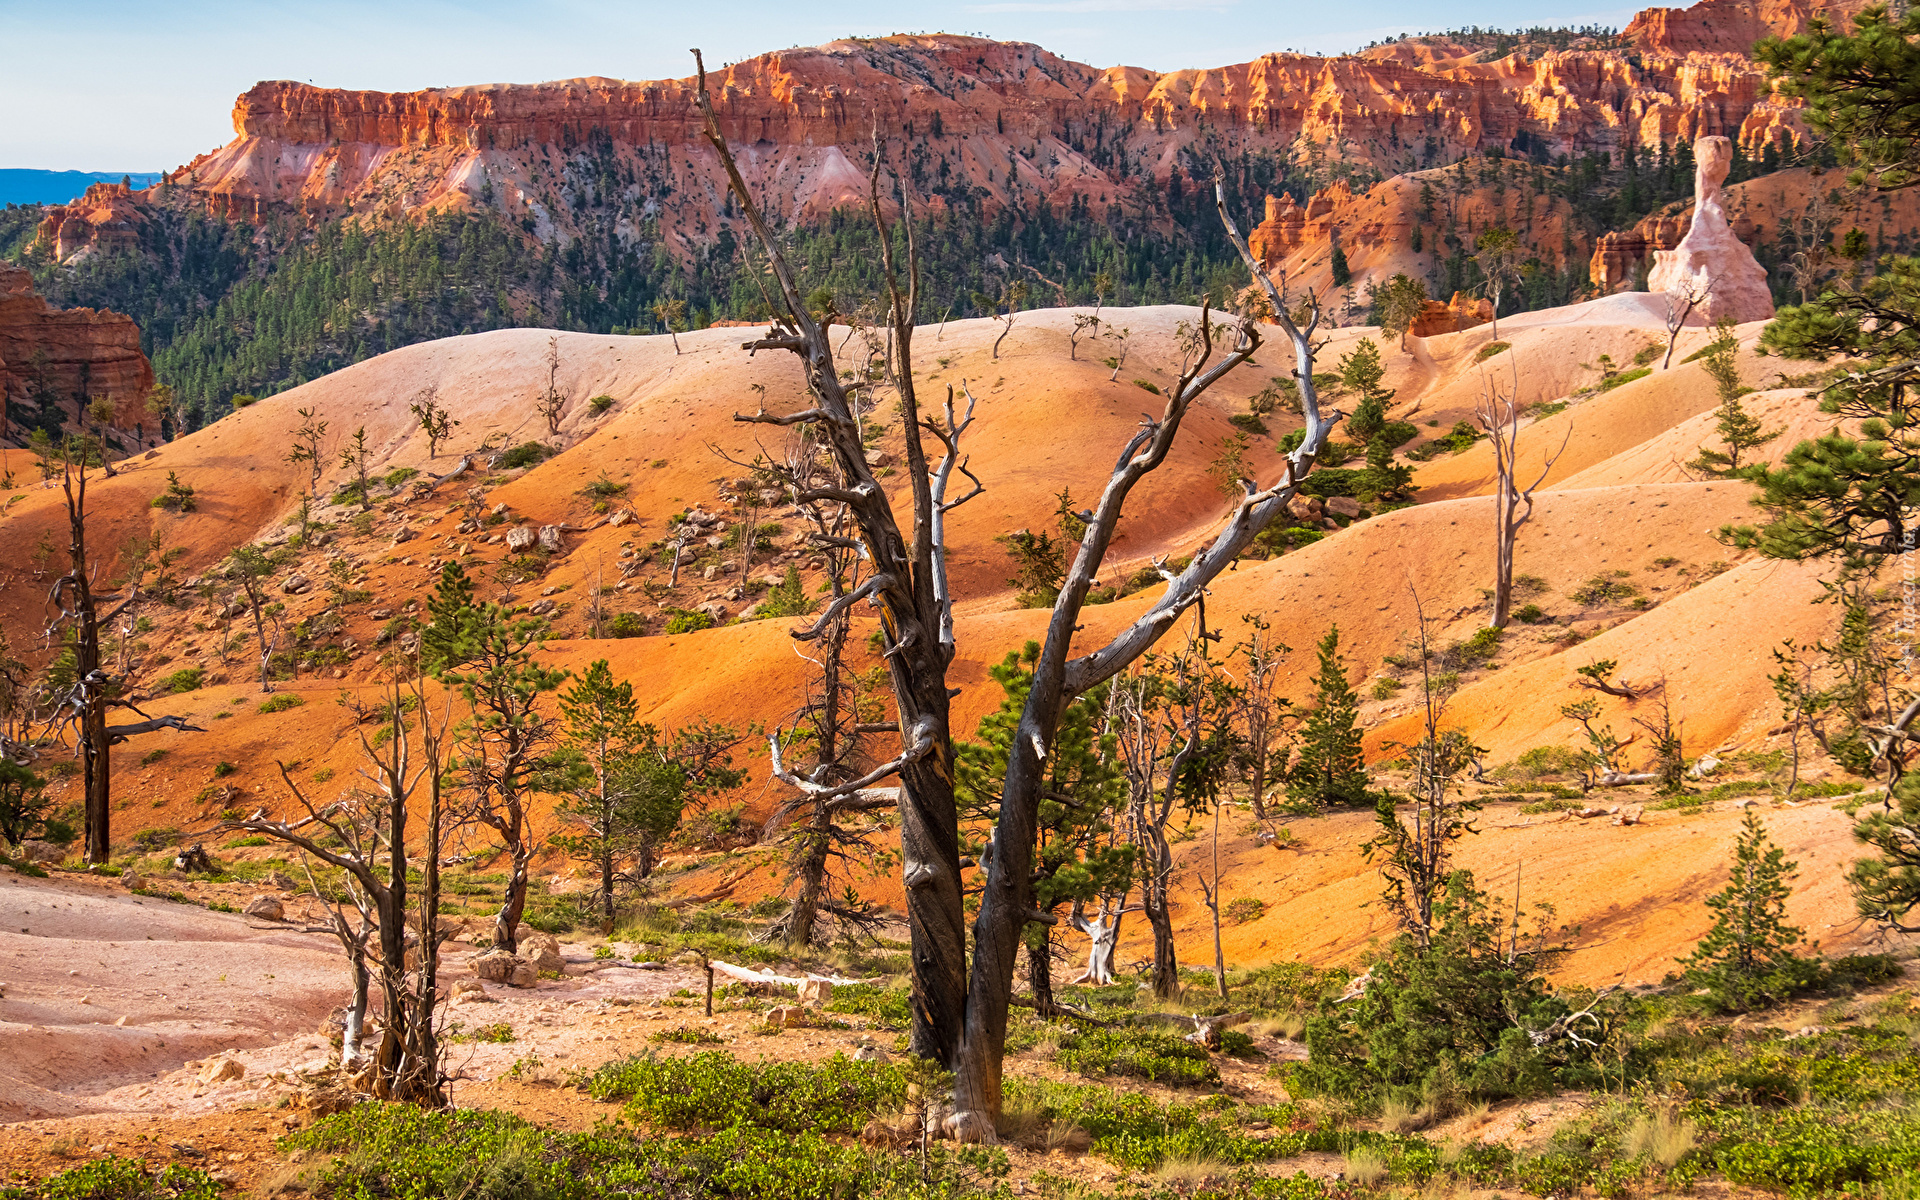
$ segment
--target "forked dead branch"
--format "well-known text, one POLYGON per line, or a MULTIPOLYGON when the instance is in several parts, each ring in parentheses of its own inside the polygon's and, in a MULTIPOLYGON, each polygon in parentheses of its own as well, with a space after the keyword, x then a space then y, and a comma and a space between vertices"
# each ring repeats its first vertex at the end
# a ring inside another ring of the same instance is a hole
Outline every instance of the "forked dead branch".
POLYGON ((1170 580, 1162 597, 1110 641, 1082 655, 1074 652, 1081 614, 1132 491, 1165 463, 1194 401, 1257 351, 1263 336, 1251 313, 1218 327, 1204 297, 1190 352, 1158 418, 1148 418, 1121 449, 1096 505, 1082 514, 1084 533, 1058 594, 1009 756, 998 821, 979 865, 983 877, 971 962, 966 953, 948 672, 956 651, 941 518, 981 490, 959 444, 972 410, 957 418, 951 398, 940 420, 923 413, 915 388, 912 348, 919 312, 919 257, 913 213, 902 191, 897 231, 882 212, 881 176, 889 147, 877 137, 869 178, 869 210, 877 234, 891 337, 882 347, 906 432, 906 480, 911 502, 910 530, 903 531, 866 458, 856 406, 841 378, 826 326, 805 305, 798 280, 740 174, 708 92, 704 63, 696 49, 697 97, 706 132, 778 285, 769 330, 743 349, 791 351, 801 362, 812 404, 798 412, 738 414, 737 420, 780 426, 813 425, 838 468, 839 482, 828 497, 847 506, 869 574, 802 635, 824 630, 824 620, 863 600, 879 610, 881 640, 896 699, 902 748, 894 760, 829 790, 850 791, 899 775, 903 869, 912 942, 912 1050, 955 1073, 953 1103, 938 1132, 964 1141, 994 1143, 1001 1106, 1001 1069, 1015 967, 1035 908, 1031 880, 1039 800, 1049 748, 1069 702, 1121 672, 1151 648, 1286 505, 1317 460, 1340 413, 1321 410, 1312 370, 1321 305, 1314 294, 1290 303, 1249 250, 1227 210, 1224 180, 1214 181, 1220 217, 1294 352, 1305 430, 1270 486, 1243 479, 1243 493, 1215 539, 1170 580), (964 497, 947 498, 954 470, 966 472, 975 485, 964 497), (930 434, 940 445, 941 459, 931 463, 924 442, 930 434))

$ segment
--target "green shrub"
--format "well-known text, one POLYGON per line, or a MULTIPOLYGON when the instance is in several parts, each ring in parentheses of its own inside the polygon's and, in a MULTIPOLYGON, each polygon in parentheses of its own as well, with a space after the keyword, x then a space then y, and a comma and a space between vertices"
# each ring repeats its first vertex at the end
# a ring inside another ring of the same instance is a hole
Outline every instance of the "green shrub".
POLYGON ((837 1055, 820 1063, 764 1061, 748 1064, 722 1052, 709 1051, 678 1058, 660 1058, 648 1054, 605 1064, 587 1080, 588 1091, 598 1100, 627 1100, 628 1112, 668 1129, 723 1128, 745 1125, 791 1133, 854 1135, 881 1106, 897 1105, 905 1099, 905 1084, 896 1066, 859 1062, 837 1055))
POLYGON ((886 988, 873 984, 861 984, 835 988, 825 1007, 827 1011, 838 1014, 861 1015, 892 1029, 906 1029, 911 1022, 910 993, 904 988, 886 988))
POLYGON ((588 403, 591 412, 595 415, 601 415, 607 412, 615 403, 614 398, 609 395, 602 394, 591 398, 588 403))
POLYGON ((624 495, 629 489, 629 484, 612 479, 603 469, 596 478, 588 483, 580 490, 579 494, 593 499, 609 500, 624 495))
POLYGON ((1474 363, 1482 362, 1491 357, 1511 348, 1510 343, 1502 341, 1493 341, 1483 346, 1475 353, 1474 363))
POLYGON ((224 1186, 198 1167, 175 1163, 155 1171, 139 1160, 109 1155, 18 1190, 0 1187, 0 1195, 17 1195, 27 1200, 220 1200, 224 1186))
POLYGON ((261 835, 250 835, 234 839, 224 844, 223 848, 228 849, 260 847, 271 845, 270 839, 261 835))
POLYGON ((206 673, 204 668, 195 667, 178 670, 162 680, 159 686, 162 691, 177 694, 190 693, 202 686, 206 673))
POLYGON ((669 636, 713 628, 715 623, 713 617, 707 613, 687 610, 672 610, 664 632, 669 636))
POLYGON ((384 476, 382 481, 390 488, 396 488, 421 474, 416 468, 400 466, 392 469, 384 476))
POLYGON ((212 773, 215 778, 223 778, 236 772, 237 768, 229 762, 221 761, 214 766, 212 773))
POLYGON ((548 446, 538 442, 529 441, 505 451, 495 464, 497 469, 508 470, 534 465, 551 456, 553 452, 548 446))
POLYGON ((1620 386, 1648 376, 1652 373, 1651 367, 1642 366, 1605 378, 1600 384, 1598 390, 1604 393, 1620 386))
POLYGON ((1193 1086, 1219 1083, 1219 1073, 1206 1049, 1172 1034, 1134 1029, 1107 1030, 1102 1029, 1073 1034, 1062 1043, 1057 1060, 1063 1067, 1090 1076, 1103 1074, 1135 1077, 1178 1086, 1193 1086))
POLYGON ((1239 897, 1225 905, 1224 916, 1234 924, 1245 924, 1258 919, 1264 915, 1266 908, 1265 902, 1255 897, 1239 897))
POLYGON ((262 714, 272 714, 290 710, 302 706, 305 702, 303 698, 290 692, 275 695, 259 705, 257 711, 262 714))
POLYGON ((1531 625, 1538 624, 1549 619, 1549 615, 1538 604, 1530 602, 1512 611, 1513 618, 1521 623, 1531 625))
POLYGON ((1592 605, 1612 603, 1625 603, 1639 596, 1639 589, 1630 582, 1616 575, 1596 575, 1569 592, 1569 597, 1579 604, 1592 605))
POLYGON ((683 1025, 679 1025, 659 1030, 648 1036, 650 1041, 663 1043, 697 1045, 706 1044, 722 1044, 724 1039, 710 1031, 699 1027, 683 1025))
POLYGON ((1138 379, 1132 381, 1134 385, 1152 394, 1157 395, 1161 394, 1160 390, 1158 386, 1149 381, 1138 379))
POLYGON ((510 1023, 502 1021, 492 1023, 470 1030, 463 1030, 456 1024, 452 1032, 447 1035, 446 1040, 453 1043, 469 1043, 510 1044, 516 1039, 510 1023))
POLYGON ((608 624, 607 628, 610 635, 615 638, 626 638, 644 636, 647 631, 648 620, 644 614, 636 612, 622 612, 614 615, 608 624))

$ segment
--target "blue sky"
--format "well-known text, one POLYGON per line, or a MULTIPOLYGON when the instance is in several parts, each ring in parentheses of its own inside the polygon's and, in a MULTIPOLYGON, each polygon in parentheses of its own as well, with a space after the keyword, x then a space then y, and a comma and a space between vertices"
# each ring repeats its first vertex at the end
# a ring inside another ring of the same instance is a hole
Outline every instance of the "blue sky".
POLYGON ((9 48, 0 81, 0 167, 125 171, 168 169, 230 140, 232 100, 258 80, 284 78, 340 87, 394 90, 489 82, 528 82, 588 75, 641 79, 690 75, 689 46, 701 46, 711 64, 846 36, 941 30, 1036 42, 1059 54, 1100 67, 1122 64, 1165 70, 1239 63, 1271 50, 1338 52, 1393 35, 1467 25, 1626 24, 1634 10, 1595 7, 1587 0, 1543 4, 1509 0, 1367 0, 1314 4, 1245 0, 986 0, 938 2, 847 0, 822 5, 769 0, 590 3, 580 0, 387 0, 334 0, 302 4, 221 0, 92 0, 82 7, 37 0, 0 0, 0 25, 9 48))

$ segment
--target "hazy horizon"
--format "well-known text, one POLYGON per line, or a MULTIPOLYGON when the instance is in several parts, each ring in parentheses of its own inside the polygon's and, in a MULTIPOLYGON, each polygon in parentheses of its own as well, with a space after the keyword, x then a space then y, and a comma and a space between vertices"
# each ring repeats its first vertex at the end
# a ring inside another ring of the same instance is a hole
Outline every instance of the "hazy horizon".
POLYGON ((1552 12, 1514 0, 1426 5, 1390 0, 1293 10, 1244 0, 1012 0, 895 4, 856 0, 828 12, 746 0, 723 11, 655 3, 600 8, 575 0, 451 0, 383 5, 347 0, 322 8, 249 5, 217 0, 158 6, 106 0, 78 14, 37 0, 0 0, 0 17, 22 45, 84 46, 87 70, 75 70, 75 54, 18 56, 0 76, 0 109, 12 118, 0 128, 0 167, 61 171, 155 171, 172 169, 231 140, 232 101, 261 79, 294 79, 332 87, 392 91, 495 82, 529 82, 596 75, 627 79, 677 78, 692 74, 688 47, 699 45, 711 64, 858 35, 943 31, 1038 43, 1054 53, 1099 67, 1129 65, 1160 71, 1229 65, 1282 49, 1334 54, 1393 36, 1474 25, 1507 28, 1542 25, 1626 24, 1635 9, 1597 10, 1572 3, 1552 12))

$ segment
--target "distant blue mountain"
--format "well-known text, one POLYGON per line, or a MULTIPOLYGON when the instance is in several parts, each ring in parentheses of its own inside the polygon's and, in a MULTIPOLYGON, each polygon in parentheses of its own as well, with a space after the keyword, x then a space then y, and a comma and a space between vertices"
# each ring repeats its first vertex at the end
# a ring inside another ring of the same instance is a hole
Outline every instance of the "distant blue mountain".
MULTIPOLYGON (((91 184, 101 182, 118 183, 128 172, 90 172, 0 168, 0 204, 61 204, 79 198, 91 184)), ((160 173, 130 173, 132 184, 138 190, 159 181, 160 173)))

